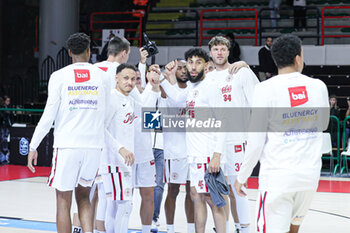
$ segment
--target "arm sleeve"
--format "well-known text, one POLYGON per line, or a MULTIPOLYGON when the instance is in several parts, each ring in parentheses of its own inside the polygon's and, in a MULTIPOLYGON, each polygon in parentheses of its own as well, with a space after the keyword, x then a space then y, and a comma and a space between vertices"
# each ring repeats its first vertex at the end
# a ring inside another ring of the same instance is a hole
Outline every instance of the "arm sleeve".
POLYGON ((44 112, 34 132, 33 136, 31 140, 30 147, 31 148, 36 150, 37 148, 40 144, 42 140, 46 135, 49 131, 56 117, 57 113, 58 110, 60 106, 61 100, 60 92, 61 92, 62 85, 59 81, 60 77, 56 76, 55 73, 51 75, 48 86, 48 95, 47 102, 45 107, 44 112))
POLYGON ((329 102, 328 91, 326 85, 322 82, 321 88, 322 94, 322 101, 323 105, 320 107, 322 107, 321 111, 322 111, 323 120, 322 124, 323 128, 323 130, 327 130, 330 119, 330 112, 329 108, 330 108, 329 102))
POLYGON ((145 88, 146 84, 146 64, 144 64, 140 62, 138 65, 138 68, 141 74, 141 84, 142 88, 145 88))
MULTIPOLYGON (((207 84, 208 88, 206 92, 212 94, 212 96, 209 96, 209 105, 212 110, 213 115, 215 119, 219 119, 223 122, 229 122, 229 117, 230 117, 227 110, 228 109, 224 102, 218 85, 214 82, 208 82, 207 84)), ((225 146, 226 144, 227 132, 221 132, 225 130, 219 128, 219 132, 215 133, 216 138, 215 149, 214 147, 214 152, 219 153, 222 155, 224 152, 225 146)))
POLYGON ((253 96, 255 85, 260 82, 252 70, 248 68, 241 68, 242 72, 242 78, 241 76, 242 82, 242 88, 244 92, 245 98, 248 104, 248 106, 252 106, 253 96))
POLYGON ((264 147, 267 135, 268 121, 268 104, 266 94, 264 94, 264 90, 258 84, 255 88, 252 107, 253 107, 249 126, 248 141, 247 148, 242 166, 237 178, 239 183, 245 183, 251 174, 261 155, 264 147), (260 132, 255 131, 258 123, 259 125, 260 132))
POLYGON ((175 104, 180 107, 183 106, 185 106, 187 97, 190 87, 188 86, 185 91, 182 92, 178 90, 175 86, 170 84, 168 81, 169 80, 164 80, 161 84, 161 85, 163 89, 166 93, 167 97, 169 97, 174 103, 175 104))
POLYGON ((109 108, 107 108, 106 115, 107 115, 106 119, 105 135, 105 142, 108 148, 110 148, 111 151, 113 151, 113 154, 118 153, 119 153, 120 148, 125 147, 117 141, 112 135, 108 129, 108 125, 109 126, 117 111, 117 107, 114 101, 111 101, 110 104, 109 108))

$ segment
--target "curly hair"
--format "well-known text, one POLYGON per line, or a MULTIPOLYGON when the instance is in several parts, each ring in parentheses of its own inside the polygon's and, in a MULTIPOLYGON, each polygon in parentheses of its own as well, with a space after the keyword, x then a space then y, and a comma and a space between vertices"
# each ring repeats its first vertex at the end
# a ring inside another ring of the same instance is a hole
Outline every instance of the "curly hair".
POLYGON ((71 35, 70 35, 66 42, 66 44, 68 48, 72 53, 73 54, 77 55, 81 54, 87 50, 90 46, 90 37, 84 33, 75 33, 71 35))

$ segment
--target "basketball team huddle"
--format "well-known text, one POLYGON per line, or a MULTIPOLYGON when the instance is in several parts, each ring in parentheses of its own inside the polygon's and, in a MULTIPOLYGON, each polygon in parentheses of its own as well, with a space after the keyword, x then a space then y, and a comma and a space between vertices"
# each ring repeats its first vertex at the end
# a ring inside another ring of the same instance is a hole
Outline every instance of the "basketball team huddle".
POLYGON ((58 232, 96 232, 123 233, 128 231, 129 219, 133 206, 134 189, 138 187, 141 198, 140 216, 143 233, 152 232, 156 179, 156 165, 151 132, 143 130, 143 108, 171 109, 190 117, 196 116, 199 109, 211 109, 215 117, 228 123, 238 130, 198 131, 163 131, 164 167, 164 179, 168 186, 167 198, 165 202, 165 211, 168 233, 174 233, 175 203, 181 183, 186 185, 185 211, 188 233, 206 233, 207 205, 209 205, 215 224, 214 230, 219 233, 230 232, 229 219, 231 214, 235 223, 235 232, 297 232, 309 208, 320 177, 321 161, 322 131, 328 127, 329 111, 322 111, 311 121, 303 122, 300 133, 289 133, 298 128, 297 122, 285 131, 276 130, 287 113, 281 114, 274 110, 279 108, 291 113, 302 109, 316 114, 319 109, 329 109, 327 88, 323 82, 301 74, 304 64, 301 40, 293 35, 285 35, 275 39, 270 51, 278 68, 278 75, 260 83, 254 73, 244 61, 228 64, 230 42, 222 36, 214 36, 208 44, 209 54, 201 48, 192 48, 186 51, 183 57, 170 62, 161 71, 159 65, 154 64, 146 68, 147 50, 140 48, 141 59, 138 68, 127 63, 130 52, 130 43, 124 38, 114 37, 108 43, 108 60, 94 64, 90 63, 90 38, 82 33, 75 33, 68 38, 67 45, 73 63, 53 73, 50 78, 48 88, 48 97, 44 112, 31 139, 28 161, 28 168, 34 173, 37 157, 37 148, 54 123, 54 148, 51 172, 47 184, 56 189, 57 209, 56 221, 58 232), (251 222, 250 209, 246 193, 247 181, 258 161, 260 161, 259 186, 255 222, 251 222), (228 195, 221 195, 207 179, 208 175, 222 179, 228 195), (70 212, 73 192, 76 200, 77 213, 72 224, 70 212), (92 204, 97 195, 97 206, 92 204), (231 116, 229 109, 236 109, 231 116))

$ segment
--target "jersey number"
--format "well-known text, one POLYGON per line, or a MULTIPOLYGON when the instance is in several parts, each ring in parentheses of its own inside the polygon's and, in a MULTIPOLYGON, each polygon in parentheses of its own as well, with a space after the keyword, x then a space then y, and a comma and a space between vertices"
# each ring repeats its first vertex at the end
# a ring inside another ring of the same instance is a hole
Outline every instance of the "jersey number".
POLYGON ((225 103, 227 101, 231 102, 231 94, 224 94, 223 96, 224 98, 225 103))
POLYGON ((236 166, 235 171, 238 172, 240 171, 241 164, 243 163, 235 163, 235 168, 236 166))

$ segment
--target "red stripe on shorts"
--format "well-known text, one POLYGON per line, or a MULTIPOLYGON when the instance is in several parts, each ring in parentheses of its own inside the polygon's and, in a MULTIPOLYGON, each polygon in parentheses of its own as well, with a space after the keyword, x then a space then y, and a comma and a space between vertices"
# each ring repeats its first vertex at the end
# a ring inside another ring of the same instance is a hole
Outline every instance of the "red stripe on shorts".
MULTIPOLYGON (((56 147, 56 153, 55 164, 53 170, 53 175, 51 179, 50 181, 49 179, 49 186, 51 187, 55 176, 57 165, 58 150, 56 147)), ((52 173, 52 168, 51 171, 52 173)))
MULTIPOLYGON (((204 166, 204 170, 206 174, 207 168, 207 164, 205 164, 207 163, 203 164, 204 166)), ((206 190, 206 192, 208 192, 208 188, 205 181, 204 183, 206 190)), ((208 159, 209 161, 209 158, 208 159)))
POLYGON ((258 224, 260 217, 261 210, 262 204, 262 195, 260 194, 259 209, 257 219, 257 232, 259 232, 259 224, 258 224))
POLYGON ((112 182, 113 188, 113 192, 114 200, 116 200, 116 191, 114 179, 113 173, 111 173, 112 182))
POLYGON ((119 174, 119 178, 120 190, 120 200, 124 200, 123 197, 123 191, 122 178, 121 173, 117 173, 119 174))
POLYGON ((264 223, 264 228, 263 232, 266 233, 266 225, 265 210, 265 204, 267 193, 266 191, 264 195, 263 205, 263 209, 264 223))
POLYGON ((164 161, 165 166, 164 167, 164 183, 167 183, 166 176, 166 158, 164 161))

